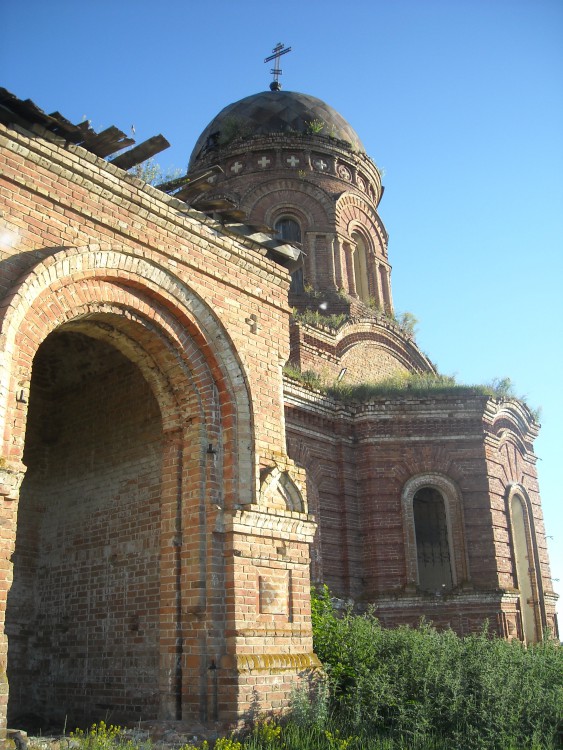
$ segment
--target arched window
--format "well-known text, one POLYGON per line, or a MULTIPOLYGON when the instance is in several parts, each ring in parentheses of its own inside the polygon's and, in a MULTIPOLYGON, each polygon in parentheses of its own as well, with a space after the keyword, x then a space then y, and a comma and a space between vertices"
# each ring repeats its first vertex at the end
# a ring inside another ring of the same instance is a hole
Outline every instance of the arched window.
POLYGON ((368 275, 367 251, 365 242, 362 236, 358 233, 354 233, 351 238, 355 244, 353 251, 353 262, 355 286, 356 292, 359 298, 367 304, 370 300, 369 282, 368 275))
POLYGON ((439 491, 431 487, 424 487, 416 492, 413 501, 413 510, 417 556, 418 578, 418 585, 421 590, 435 593, 452 589, 453 583, 448 526, 444 500, 439 491))
POLYGON ((298 222, 294 219, 290 217, 282 217, 275 222, 274 228, 276 231, 276 237, 287 241, 301 243, 301 228, 298 222))
POLYGON ((510 510, 511 515, 515 581, 520 595, 520 610, 523 635, 526 643, 535 643, 538 639, 538 632, 536 618, 536 608, 534 604, 534 594, 537 589, 537 583, 535 579, 533 554, 529 546, 527 527, 528 516, 524 501, 517 493, 511 497, 510 510))
POLYGON ((411 477, 404 485, 402 493, 402 504, 404 528, 406 583, 408 587, 417 588, 427 592, 440 593, 469 582, 470 578, 466 551, 462 495, 457 485, 446 475, 431 472, 411 477))
MULTIPOLYGON (((290 243, 302 243, 302 236, 300 224, 293 217, 281 217, 275 222, 274 227, 276 231, 276 238, 284 240, 290 243)), ((303 262, 301 258, 297 267, 292 270, 291 275, 291 279, 290 292, 296 293, 300 293, 304 291, 303 262)))

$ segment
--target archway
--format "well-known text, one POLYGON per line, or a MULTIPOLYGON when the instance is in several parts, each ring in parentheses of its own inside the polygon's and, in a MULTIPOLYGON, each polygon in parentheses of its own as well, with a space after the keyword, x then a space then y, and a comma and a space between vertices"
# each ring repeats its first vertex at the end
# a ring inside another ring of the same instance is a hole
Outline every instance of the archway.
MULTIPOLYGON (((89 716, 76 688, 80 679, 90 693, 87 703, 94 717, 116 721, 206 719, 209 701, 209 663, 218 663, 226 650, 224 610, 207 610, 210 595, 225 601, 225 556, 221 541, 210 534, 223 507, 250 500, 254 487, 248 471, 234 471, 240 456, 252 455, 252 421, 245 380, 232 343, 209 307, 175 276, 154 264, 106 249, 65 249, 38 264, 14 291, 15 304, 7 308, 1 324, 9 356, 0 388, 0 411, 5 437, 4 454, 12 456, 4 471, 3 493, 15 512, 19 501, 19 481, 29 463, 17 520, 23 523, 14 562, 16 579, 10 598, 6 636, 2 640, 2 652, 10 651, 10 717, 32 712, 56 722, 88 723, 89 716), (124 372, 124 382, 138 384, 124 390, 119 379, 109 395, 124 425, 108 446, 86 434, 102 416, 105 395, 92 396, 107 368, 124 372), (94 574, 104 577, 106 608, 117 602, 126 580, 138 579, 136 602, 126 604, 118 618, 115 612, 88 620, 86 647, 94 642, 95 658, 76 649, 82 635, 72 631, 103 599, 89 585, 79 586, 94 574), (113 533, 110 519, 124 496, 131 509, 136 497, 157 494, 157 465, 162 466, 158 511, 155 504, 140 529, 131 511, 119 521, 131 525, 131 540, 115 532, 116 548, 102 538, 113 533), (111 469, 121 454, 126 469, 124 479, 102 496, 86 485, 87 473, 101 450, 111 469), (33 487, 47 460, 44 442, 56 440, 59 429, 71 453, 62 452, 48 467, 49 494, 33 487), (85 472, 69 507, 53 512, 62 501, 67 464, 80 464, 85 472), (83 523, 82 538, 65 528, 78 507, 98 498, 90 507, 96 522, 83 523), (40 589, 45 602, 55 583, 43 584, 44 579, 64 581, 50 600, 25 613, 25 592, 40 589), (40 398, 37 383, 47 386, 59 371, 77 405, 70 407, 54 385, 40 398), (92 352, 75 357, 74 376, 59 364, 66 347, 92 352), (80 593, 85 610, 73 603, 70 617, 63 618, 71 583, 80 593), (75 563, 83 536, 90 545, 82 571, 75 563), (53 693, 48 677, 59 671, 61 686, 53 693), (145 477, 143 454, 147 447, 152 469, 145 477), (141 555, 137 541, 151 558, 135 569, 141 555), (90 438, 90 451, 81 456, 75 443, 86 444, 90 438), (40 415, 45 411, 58 419, 43 419, 29 402, 29 393, 40 415), (113 653, 103 635, 109 631, 116 644, 113 653), (39 632, 46 610, 53 619, 39 632), (141 436, 137 442, 124 439, 133 431, 141 436), (47 552, 60 558, 57 571, 47 552), (156 437, 142 440, 145 427, 156 437), (111 566, 124 566, 121 579, 111 566), (133 485, 143 475, 143 491, 133 485), (37 675, 38 688, 32 688, 32 674, 37 675), (49 648, 59 638, 55 656, 49 648), (134 425, 143 413, 148 421, 134 425), (70 536, 77 544, 64 547, 70 536)), ((17 535, 14 514, 13 537, 5 541, 9 557, 17 535)), ((237 695, 228 685, 225 699, 232 707, 237 695)))
POLYGON ((411 477, 405 484, 402 491, 402 505, 404 529, 406 585, 426 592, 439 593, 470 581, 468 561, 466 552, 462 496, 458 486, 451 478, 439 473, 429 472, 411 477))
POLYGON ((159 711, 159 654, 161 486, 163 433, 159 404, 138 367, 112 345, 62 326, 46 338, 34 357, 24 455, 27 472, 21 489, 14 561, 14 582, 8 598, 6 629, 8 636, 9 722, 45 730, 52 722, 80 725, 105 716, 116 722, 157 718, 159 711))

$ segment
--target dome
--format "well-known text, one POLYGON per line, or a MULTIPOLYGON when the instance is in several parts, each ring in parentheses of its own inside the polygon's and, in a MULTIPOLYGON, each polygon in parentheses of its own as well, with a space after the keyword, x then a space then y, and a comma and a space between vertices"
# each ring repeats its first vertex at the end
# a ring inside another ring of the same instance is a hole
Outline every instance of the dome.
POLYGON ((208 124, 197 141, 190 159, 190 168, 209 149, 210 145, 225 145, 236 138, 243 136, 298 133, 311 135, 318 134, 349 142, 359 151, 366 152, 356 132, 338 112, 318 98, 302 93, 278 91, 266 91, 246 97, 227 106, 208 124))

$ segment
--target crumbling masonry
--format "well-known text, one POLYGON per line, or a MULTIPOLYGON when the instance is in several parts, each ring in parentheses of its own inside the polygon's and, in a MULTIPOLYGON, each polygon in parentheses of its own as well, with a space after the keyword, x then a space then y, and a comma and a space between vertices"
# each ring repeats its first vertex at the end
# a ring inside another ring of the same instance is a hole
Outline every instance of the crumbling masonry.
POLYGON ((462 390, 451 395, 396 395, 346 403, 283 373, 285 363, 351 384, 401 373, 434 373, 434 366, 418 349, 411 335, 394 321, 386 232, 376 210, 382 195, 381 177, 352 128, 334 110, 313 97, 274 90, 229 105, 201 135, 190 161, 189 179, 161 191, 126 173, 105 139, 2 92, 0 126, 0 391, 1 597, 2 721, 23 725, 26 720, 84 723, 109 715, 114 722, 167 721, 235 723, 255 707, 266 710, 286 707, 292 688, 318 669, 311 638, 309 583, 326 582, 337 596, 375 605, 384 624, 414 623, 422 616, 466 634, 487 620, 499 635, 533 641, 557 627, 533 453, 537 426, 526 405, 462 390))

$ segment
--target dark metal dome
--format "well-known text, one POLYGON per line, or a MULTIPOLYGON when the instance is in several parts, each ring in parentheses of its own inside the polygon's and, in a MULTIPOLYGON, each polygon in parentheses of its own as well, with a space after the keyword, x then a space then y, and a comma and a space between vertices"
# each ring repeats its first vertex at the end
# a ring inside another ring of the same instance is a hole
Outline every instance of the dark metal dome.
POLYGON ((258 135, 302 133, 303 134, 328 136, 351 143, 357 151, 366 152, 356 132, 338 112, 318 98, 295 92, 278 91, 261 92, 244 98, 225 107, 209 124, 204 130, 196 143, 190 159, 190 169, 197 160, 214 147, 225 145, 239 137, 258 135))

